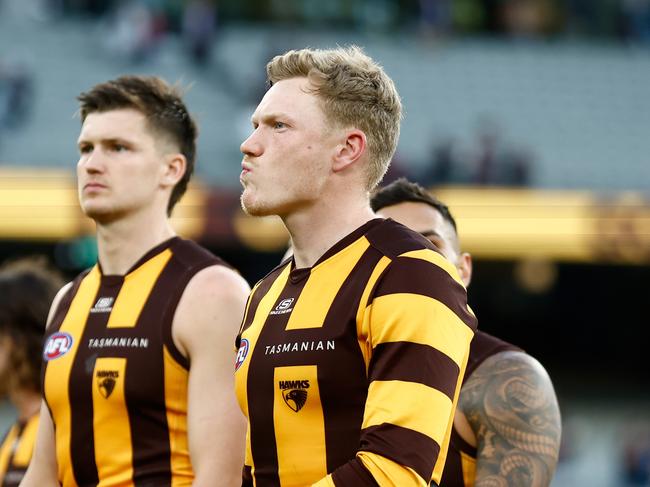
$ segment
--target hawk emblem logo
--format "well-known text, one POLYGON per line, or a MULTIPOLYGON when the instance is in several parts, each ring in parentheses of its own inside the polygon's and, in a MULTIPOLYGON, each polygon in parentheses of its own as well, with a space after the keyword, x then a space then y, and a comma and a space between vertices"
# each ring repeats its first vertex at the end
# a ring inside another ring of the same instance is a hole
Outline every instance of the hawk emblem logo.
POLYGON ((295 412, 300 411, 306 403, 308 395, 309 380, 292 380, 288 381, 280 381, 280 387, 283 399, 286 405, 295 412))
POLYGON ((115 387, 119 375, 118 371, 109 371, 101 370, 97 372, 97 383, 100 394, 106 399, 111 395, 115 387))
POLYGON ((307 399, 308 394, 307 390, 301 389, 292 389, 287 391, 283 391, 283 398, 285 403, 295 412, 300 411, 305 404, 307 399))

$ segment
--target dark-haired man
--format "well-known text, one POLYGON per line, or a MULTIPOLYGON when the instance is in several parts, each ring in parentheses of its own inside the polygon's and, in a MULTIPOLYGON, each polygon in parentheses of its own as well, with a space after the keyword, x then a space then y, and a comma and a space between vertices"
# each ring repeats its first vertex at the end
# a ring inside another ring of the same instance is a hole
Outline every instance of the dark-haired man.
MULTIPOLYGON (((455 417, 450 446, 440 487, 514 486, 543 487, 550 485, 558 458, 561 429, 560 414, 557 401, 550 378, 539 362, 518 348, 479 330, 472 341, 468 363, 455 417)), ((375 211, 417 231, 429 239, 456 266, 465 285, 469 285, 472 274, 472 262, 470 254, 461 251, 455 221, 447 206, 429 194, 419 185, 400 179, 374 193, 370 203, 375 211)))
POLYGON ((181 486, 234 485, 243 461, 245 426, 233 396, 232 343, 243 312, 249 285, 233 270, 203 248, 176 236, 167 217, 186 189, 194 164, 197 129, 178 92, 158 78, 128 76, 97 85, 79 96, 82 127, 78 142, 80 157, 77 167, 79 199, 84 212, 96 222, 99 262, 62 289, 52 305, 44 349, 44 403, 34 460, 25 478, 24 486, 66 486, 115 485, 181 486))
POLYGON ((49 307, 54 297, 63 284, 61 276, 54 270, 49 268, 42 258, 24 258, 4 263, 0 268, 0 388, 6 390, 9 400, 16 410, 17 420, 4 435, 0 445, 0 486, 5 487, 17 487, 23 477, 32 457, 38 424, 41 401, 41 383, 40 379, 42 339, 49 307))

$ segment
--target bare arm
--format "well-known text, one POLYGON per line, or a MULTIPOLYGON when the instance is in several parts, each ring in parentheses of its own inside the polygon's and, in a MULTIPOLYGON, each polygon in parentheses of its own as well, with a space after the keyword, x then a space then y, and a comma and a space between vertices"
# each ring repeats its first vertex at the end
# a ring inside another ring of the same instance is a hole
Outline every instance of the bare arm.
POLYGON ((178 306, 173 327, 174 338, 181 351, 185 353, 191 362, 188 392, 188 429, 190 453, 195 476, 194 487, 241 485, 241 475, 244 458, 246 423, 237 403, 234 390, 234 343, 242 318, 247 297, 250 290, 247 283, 235 272, 222 266, 213 266, 199 272, 189 283, 178 306))
MULTIPOLYGON (((51 417, 47 407, 43 401, 41 407, 38 430, 33 454, 27 471, 20 485, 22 487, 57 487, 60 485, 57 480, 57 467, 54 429, 51 417)), ((57 293, 51 305, 47 320, 47 327, 49 327, 61 300, 70 288, 73 283, 68 283, 57 293)))
POLYGON ((525 353, 509 351, 494 355, 479 366, 462 388, 458 407, 465 415, 477 439, 477 466, 475 487, 545 487, 549 485, 555 470, 559 451, 561 431, 560 413, 556 397, 550 378, 539 362, 525 353))

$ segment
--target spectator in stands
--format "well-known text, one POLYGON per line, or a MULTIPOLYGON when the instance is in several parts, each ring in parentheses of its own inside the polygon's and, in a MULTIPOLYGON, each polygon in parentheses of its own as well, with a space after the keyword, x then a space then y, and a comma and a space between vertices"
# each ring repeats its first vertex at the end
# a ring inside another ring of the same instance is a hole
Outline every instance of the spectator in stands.
POLYGON ((214 0, 190 0, 186 5, 183 12, 182 30, 182 34, 186 44, 189 49, 192 59, 197 65, 204 66, 209 62, 210 58, 212 44, 216 33, 217 6, 214 0))

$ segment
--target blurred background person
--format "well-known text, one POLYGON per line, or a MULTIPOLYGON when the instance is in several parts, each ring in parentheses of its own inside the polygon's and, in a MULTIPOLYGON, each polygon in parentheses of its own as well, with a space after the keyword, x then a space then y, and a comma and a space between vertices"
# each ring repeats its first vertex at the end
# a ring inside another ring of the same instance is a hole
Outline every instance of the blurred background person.
POLYGON ((36 435, 41 399, 41 383, 40 379, 42 340, 49 307, 57 291, 63 284, 63 280, 59 273, 45 265, 45 259, 25 258, 0 266, 0 381, 17 413, 16 421, 5 434, 0 447, 0 484, 4 487, 13 487, 18 486, 26 470, 32 455, 36 435))

